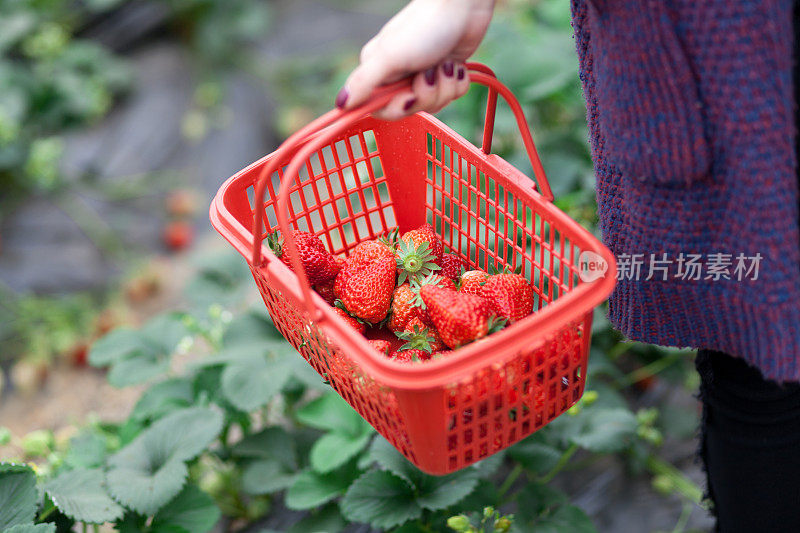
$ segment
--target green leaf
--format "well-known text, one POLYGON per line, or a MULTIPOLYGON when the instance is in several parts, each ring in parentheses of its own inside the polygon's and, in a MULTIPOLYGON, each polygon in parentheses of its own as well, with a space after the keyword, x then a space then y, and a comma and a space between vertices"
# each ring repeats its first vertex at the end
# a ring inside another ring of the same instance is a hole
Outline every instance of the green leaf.
POLYGON ((222 341, 225 348, 241 345, 251 346, 253 345, 257 346, 262 342, 273 343, 276 341, 288 344, 263 310, 251 311, 237 316, 229 325, 224 333, 222 341))
POLYGON ((619 451, 627 447, 637 428, 637 423, 635 415, 626 409, 616 409, 599 409, 592 412, 591 416, 587 416, 583 427, 580 433, 572 438, 572 442, 592 451, 602 453, 610 453, 619 451))
POLYGON ((330 533, 334 533, 343 530, 346 525, 346 520, 342 517, 337 504, 331 503, 322 508, 317 512, 308 515, 301 520, 290 527, 287 533, 308 533, 312 532, 317 533, 321 532, 330 533))
POLYGON ((179 342, 186 336, 188 332, 180 314, 176 313, 169 313, 154 317, 143 326, 140 333, 145 341, 151 348, 155 352, 161 355, 170 355, 176 348, 179 342))
POLYGON ((183 378, 172 378, 154 385, 144 392, 137 402, 130 416, 138 420, 145 421, 157 419, 178 409, 190 406, 194 399, 192 384, 190 380, 183 378))
POLYGON ((297 467, 297 454, 294 436, 278 425, 265 428, 258 432, 247 436, 233 446, 230 451, 234 456, 247 458, 274 459, 286 466, 293 469, 297 467))
POLYGON ((440 510, 456 504, 470 494, 478 484, 479 478, 477 470, 473 468, 468 468, 442 477, 425 475, 417 482, 417 502, 421 507, 431 510, 440 510))
POLYGON ((3 533, 56 533, 56 525, 51 523, 44 523, 42 524, 19 524, 3 530, 3 533))
POLYGON ((252 354, 251 356, 242 358, 227 365, 222 374, 221 380, 223 393, 228 401, 242 411, 252 411, 266 404, 284 385, 291 375, 288 366, 278 361, 269 361, 263 356, 259 354, 252 354))
POLYGON ((223 417, 219 412, 209 408, 193 407, 174 412, 157 421, 126 446, 109 459, 109 469, 107 479, 109 490, 119 502, 141 513, 152 514, 179 492, 185 481, 187 470, 184 462, 195 457, 214 440, 222 429, 223 417))
POLYGON ((19 524, 33 521, 36 511, 38 496, 36 488, 36 477, 32 469, 25 465, 6 463, 0 463, 0 530, 19 524))
POLYGON ((318 472, 325 473, 335 469, 345 463, 359 453, 366 445, 372 435, 371 427, 365 424, 367 426, 361 435, 353 436, 335 431, 324 435, 314 443, 310 455, 310 461, 312 468, 318 472))
POLYGON ((370 458, 382 468, 405 480, 414 486, 422 476, 426 475, 411 463, 382 436, 378 435, 374 440, 370 447, 369 454, 370 458))
POLYGON ((519 463, 527 470, 537 473, 542 473, 550 471, 560 460, 562 452, 556 448, 546 443, 535 434, 512 446, 508 451, 508 454, 511 458, 519 463))
POLYGON ((312 427, 323 430, 335 430, 352 435, 360 434, 363 418, 336 393, 329 392, 305 405, 297 411, 296 416, 300 422, 312 427))
POLYGON ((64 459, 65 464, 74 469, 85 468, 93 468, 101 465, 105 459, 106 451, 106 440, 103 436, 91 431, 84 431, 79 434, 70 440, 69 448, 64 459))
POLYGON ((561 533, 568 531, 571 533, 597 533, 597 530, 591 520, 581 508, 571 505, 564 505, 556 510, 553 514, 535 523, 532 529, 538 533, 561 533))
POLYGON ((411 520, 419 518, 422 514, 422 509, 416 500, 413 487, 403 479, 385 471, 374 470, 364 474, 355 481, 347 491, 340 504, 343 515, 348 519, 356 522, 367 523, 376 528, 385 529, 397 526, 411 520))
POLYGON ((264 459, 250 463, 243 469, 242 478, 242 487, 245 492, 249 494, 256 495, 269 494, 283 490, 291 486, 295 479, 295 475, 293 471, 279 461, 272 459, 264 459))
POLYGON ((288 508, 296 510, 305 510, 319 506, 344 493, 356 475, 356 470, 348 466, 330 473, 322 474, 310 470, 306 470, 297 475, 293 484, 286 492, 285 503, 288 508))
POLYGON ((88 360, 91 365, 97 367, 104 367, 115 363, 145 349, 143 340, 139 332, 128 328, 117 328, 95 342, 92 346, 88 356, 88 360))
POLYGON ((167 533, 178 528, 193 533, 205 533, 211 530, 220 519, 221 513, 213 499, 194 485, 186 485, 182 491, 172 500, 157 512, 154 516, 150 532, 155 533, 167 533))
POLYGON ((567 502, 567 496, 562 492, 541 483, 528 483, 517 495, 518 509, 517 514, 522 522, 531 522, 547 510, 555 508, 567 502))
POLYGON ((149 353, 138 353, 135 357, 131 357, 118 362, 114 364, 108 374, 107 378, 110 384, 115 387, 121 388, 146 382, 154 378, 163 374, 169 370, 170 364, 169 359, 158 357, 149 353))
POLYGON ((67 516, 77 521, 96 524, 114 521, 121 518, 125 510, 109 496, 104 486, 103 472, 99 469, 79 469, 65 472, 44 485, 44 489, 57 507, 67 516))

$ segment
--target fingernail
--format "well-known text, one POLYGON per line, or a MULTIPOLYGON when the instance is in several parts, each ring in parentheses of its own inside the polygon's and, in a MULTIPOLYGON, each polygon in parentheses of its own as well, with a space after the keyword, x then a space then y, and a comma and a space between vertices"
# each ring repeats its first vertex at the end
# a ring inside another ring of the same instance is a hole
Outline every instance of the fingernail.
POLYGON ((443 71, 446 76, 451 77, 453 76, 454 70, 454 65, 452 61, 447 61, 443 63, 443 71))
POLYGON ((463 80, 465 76, 465 71, 464 67, 459 67, 457 75, 457 79, 459 80, 463 80))
POLYGON ((410 98, 404 105, 402 110, 407 111, 417 102, 417 98, 410 98))
POLYGON ((335 102, 336 107, 340 109, 344 107, 349 97, 349 90, 345 87, 338 92, 335 102))
POLYGON ((435 85, 436 77, 436 69, 437 68, 433 67, 428 69, 424 72, 424 78, 427 84, 431 86, 435 85))

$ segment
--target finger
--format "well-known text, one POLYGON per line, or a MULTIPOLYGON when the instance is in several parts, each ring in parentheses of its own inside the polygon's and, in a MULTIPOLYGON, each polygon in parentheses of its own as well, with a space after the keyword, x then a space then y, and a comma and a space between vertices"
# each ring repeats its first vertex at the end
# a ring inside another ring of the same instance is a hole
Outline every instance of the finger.
POLYGON ((386 82, 390 72, 385 61, 381 61, 374 59, 361 63, 349 76, 344 86, 336 97, 335 103, 338 108, 350 109, 364 102, 375 89, 380 85, 386 82))
POLYGON ((469 90, 471 85, 470 80, 469 73, 464 63, 458 62, 456 64, 456 86, 454 99, 457 99, 465 95, 469 90))
POLYGON ((458 88, 457 74, 455 62, 451 60, 447 60, 440 65, 439 70, 440 71, 437 95, 437 100, 431 104, 429 112, 436 113, 457 97, 457 86, 458 88))
POLYGON ((414 112, 412 109, 417 105, 417 98, 415 94, 409 91, 397 95, 383 108, 372 114, 376 117, 385 120, 398 120, 403 118, 414 112))

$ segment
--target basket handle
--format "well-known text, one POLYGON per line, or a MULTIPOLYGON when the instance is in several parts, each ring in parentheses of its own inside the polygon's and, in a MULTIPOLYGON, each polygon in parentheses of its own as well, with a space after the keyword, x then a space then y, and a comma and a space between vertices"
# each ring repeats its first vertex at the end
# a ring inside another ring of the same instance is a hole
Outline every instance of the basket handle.
MULTIPOLYGON (((287 151, 297 149, 285 171, 275 203, 278 224, 291 259, 292 267, 298 279, 306 309, 312 319, 321 320, 322 314, 313 305, 310 285, 297 252, 297 246, 292 237, 288 214, 288 204, 289 188, 299 176, 301 166, 310 156, 363 117, 383 107, 397 94, 409 88, 412 79, 408 78, 380 88, 372 94, 369 100, 360 106, 350 110, 335 109, 321 116, 296 132, 283 143, 262 169, 257 180, 254 197, 256 201, 254 212, 252 265, 256 267, 262 264, 261 246, 263 240, 255 236, 261 234, 263 223, 263 209, 257 207, 263 204, 267 181, 287 151)), ((497 98, 497 94, 501 95, 508 103, 515 117, 542 196, 549 201, 553 201, 553 196, 536 149, 525 117, 520 104, 508 88, 499 81, 488 67, 475 63, 468 63, 471 81, 487 86, 489 91, 482 149, 488 156, 490 152, 497 98)))

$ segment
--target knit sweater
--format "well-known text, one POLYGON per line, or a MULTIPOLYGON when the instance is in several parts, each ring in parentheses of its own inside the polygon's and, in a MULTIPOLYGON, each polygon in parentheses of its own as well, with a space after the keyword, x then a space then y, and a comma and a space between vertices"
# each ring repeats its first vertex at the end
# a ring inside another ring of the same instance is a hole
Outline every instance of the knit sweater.
POLYGON ((792 70, 792 0, 571 0, 580 76, 587 104, 591 151, 597 179, 597 197, 602 238, 618 259, 621 277, 609 301, 609 319, 628 339, 664 345, 716 349, 742 358, 776 381, 800 381, 800 242, 792 70), (703 271, 699 278, 685 276, 688 254, 698 254, 703 271), (653 253, 665 268, 648 278, 653 253), (740 255, 751 271, 744 278, 735 268, 740 255), (641 276, 633 275, 631 265, 640 264, 641 276), (719 266, 729 260, 728 270, 719 266))

